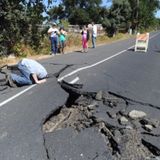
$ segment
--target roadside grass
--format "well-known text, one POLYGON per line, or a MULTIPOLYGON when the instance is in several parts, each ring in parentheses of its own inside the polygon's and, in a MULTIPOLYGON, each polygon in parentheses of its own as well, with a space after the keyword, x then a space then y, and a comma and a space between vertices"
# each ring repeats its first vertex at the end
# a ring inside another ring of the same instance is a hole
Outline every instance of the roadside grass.
MULTIPOLYGON (((25 57, 35 59, 41 59, 50 57, 50 41, 48 37, 45 37, 43 41, 39 47, 38 50, 34 50, 30 47, 26 45, 22 44, 17 44, 15 47, 16 52, 17 50, 16 56, 11 56, 13 55, 7 56, 1 56, 0 59, 0 66, 6 65, 7 64, 11 65, 16 63, 21 59, 25 57)), ((66 54, 75 51, 80 51, 82 50, 81 35, 82 34, 75 34, 71 33, 73 34, 68 34, 66 43, 65 52, 66 54)), ((120 33, 115 36, 111 38, 105 35, 99 35, 97 38, 97 46, 102 45, 108 44, 118 40, 122 40, 127 39, 133 37, 128 34, 124 34, 120 33)), ((88 44, 89 48, 90 47, 92 46, 91 41, 91 37, 88 44)))

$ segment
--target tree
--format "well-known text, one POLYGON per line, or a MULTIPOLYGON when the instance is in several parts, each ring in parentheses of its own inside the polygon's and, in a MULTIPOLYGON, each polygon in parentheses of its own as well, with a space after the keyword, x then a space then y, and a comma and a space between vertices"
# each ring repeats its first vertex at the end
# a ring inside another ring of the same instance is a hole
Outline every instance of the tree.
POLYGON ((62 4, 58 4, 60 5, 54 7, 50 9, 47 13, 49 16, 48 20, 51 21, 57 20, 58 19, 62 19, 66 17, 65 9, 63 5, 62 4))
POLYGON ((83 25, 88 24, 91 20, 89 15, 88 12, 87 13, 84 9, 78 8, 79 9, 74 10, 70 16, 69 18, 69 22, 72 24, 78 24, 83 25))
POLYGON ((1 8, 0 17, 0 31, 1 29, 0 38, 0 48, 1 54, 8 54, 12 52, 15 44, 19 42, 25 41, 27 43, 28 41, 31 45, 38 46, 38 42, 39 38, 37 33, 38 28, 36 25, 43 22, 43 18, 42 13, 44 11, 44 7, 42 1, 43 0, 29 0, 31 1, 25 0, 1 0, 0 3, 0 10, 1 8))
POLYGON ((60 8, 61 8, 65 9, 63 11, 66 18, 68 18, 69 22, 72 24, 86 24, 91 22, 92 21, 99 22, 100 18, 100 14, 101 9, 100 5, 102 1, 100 0, 66 0, 62 0, 62 4, 57 7, 53 7, 49 12, 49 16, 52 17, 54 15, 58 14, 62 15, 62 11, 59 12, 60 8))
POLYGON ((40 0, 38 1, 33 2, 35 3, 28 3, 26 9, 26 20, 25 22, 27 23, 29 28, 28 29, 28 33, 26 33, 24 41, 26 42, 26 39, 27 41, 32 47, 36 49, 40 44, 41 37, 41 33, 40 33, 38 25, 43 23, 44 19, 42 14, 44 10, 44 6, 42 2, 44 1, 40 0))
POLYGON ((108 12, 105 13, 106 16, 103 19, 102 23, 103 25, 106 29, 107 33, 111 36, 113 36, 116 32, 122 28, 123 28, 126 30, 130 28, 132 28, 134 31, 143 30, 141 29, 145 30, 152 26, 155 27, 158 22, 157 21, 155 17, 155 13, 158 8, 160 7, 160 3, 159 0, 113 0, 112 3, 112 5, 108 12))
POLYGON ((155 16, 155 12, 159 7, 160 5, 158 0, 151 0, 153 1, 147 0, 141 0, 139 6, 140 4, 139 18, 138 16, 139 20, 139 28, 146 29, 150 26, 152 26, 156 20, 155 16))
POLYGON ((156 20, 155 15, 154 15, 156 11, 156 10, 160 8, 160 4, 159 0, 139 0, 133 1, 135 0, 129 0, 129 1, 131 8, 132 12, 131 13, 131 25, 133 29, 133 30, 144 29, 142 28, 146 29, 151 26, 153 25, 151 24, 155 24, 156 20))
POLYGON ((128 1, 129 0, 113 0, 112 5, 108 13, 106 11, 107 15, 106 18, 104 18, 102 23, 104 27, 105 27, 107 32, 109 36, 112 36, 117 33, 119 29, 124 28, 122 29, 127 30, 128 28, 130 16, 131 10, 130 5, 128 1))
POLYGON ((23 7, 24 3, 22 4, 21 5, 20 0, 15 0, 17 1, 11 0, 3 0, 1 1, 0 2, 0 10, 1 8, 0 17, 0 31, 1 29, 0 38, 0 46, 1 54, 5 52, 5 54, 8 53, 9 49, 10 51, 12 47, 19 37, 21 37, 21 30, 19 29, 22 22, 23 24, 25 20, 24 15, 24 11, 23 7))

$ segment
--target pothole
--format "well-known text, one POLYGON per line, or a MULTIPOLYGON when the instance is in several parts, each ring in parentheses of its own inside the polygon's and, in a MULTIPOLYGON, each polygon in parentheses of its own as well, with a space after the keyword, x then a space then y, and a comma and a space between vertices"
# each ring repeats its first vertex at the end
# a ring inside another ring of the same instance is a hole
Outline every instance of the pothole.
MULTIPOLYGON (((52 114, 45 122, 43 125, 43 131, 45 134, 52 133, 56 132, 65 128, 72 128, 75 132, 77 134, 81 133, 88 128, 97 128, 100 133, 110 144, 106 144, 110 149, 111 154, 113 155, 113 159, 118 159, 123 160, 127 159, 136 160, 141 160, 151 159, 155 157, 160 156, 160 150, 159 145, 147 141, 149 140, 144 135, 144 132, 150 134, 155 130, 159 128, 159 121, 151 118, 147 120, 145 112, 139 111, 138 110, 133 112, 127 112, 128 107, 128 102, 124 99, 115 96, 104 91, 100 91, 96 93, 92 93, 84 94, 81 91, 76 92, 75 100, 71 97, 68 98, 72 99, 72 104, 63 106, 52 114), (135 113, 132 116, 131 113, 135 113), (148 126, 145 127, 146 123, 148 126)), ((154 136, 151 137, 158 137, 158 133, 154 136)), ((73 95, 73 89, 72 92, 72 97, 73 95)), ((66 103, 69 104, 69 102, 66 103)))

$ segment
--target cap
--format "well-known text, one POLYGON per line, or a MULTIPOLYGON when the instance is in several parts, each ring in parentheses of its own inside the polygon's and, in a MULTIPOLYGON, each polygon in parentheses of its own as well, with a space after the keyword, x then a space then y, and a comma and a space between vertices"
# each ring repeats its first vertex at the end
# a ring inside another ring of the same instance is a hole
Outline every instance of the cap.
POLYGON ((51 24, 54 26, 58 25, 54 22, 51 24))

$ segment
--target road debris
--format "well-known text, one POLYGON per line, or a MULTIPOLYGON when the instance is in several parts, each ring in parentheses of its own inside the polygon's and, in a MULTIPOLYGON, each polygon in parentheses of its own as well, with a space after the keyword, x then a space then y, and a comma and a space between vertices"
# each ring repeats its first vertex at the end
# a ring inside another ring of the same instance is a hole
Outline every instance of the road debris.
MULTIPOLYGON (((153 108, 144 105, 143 107, 138 109, 134 108, 134 105, 130 105, 128 99, 118 97, 109 93, 105 91, 99 91, 96 93, 90 93, 82 91, 80 86, 77 88, 66 83, 63 83, 66 85, 62 85, 65 89, 70 95, 68 99, 72 99, 72 103, 68 102, 57 111, 51 115, 43 124, 43 130, 45 137, 57 137, 63 146, 63 141, 60 141, 65 138, 60 136, 62 135, 69 139, 64 142, 66 146, 70 146, 70 149, 65 147, 65 154, 71 158, 69 159, 74 159, 78 160, 84 158, 82 159, 88 160, 92 158, 90 157, 95 157, 95 160, 106 160, 107 157, 111 157, 108 159, 119 160, 131 159, 134 160, 145 160, 156 159, 160 154, 160 140, 158 132, 160 131, 160 122, 158 117, 151 117, 150 114, 146 113, 144 108, 148 107, 152 113, 153 111, 153 108), (72 157, 71 149, 72 147, 77 151, 82 150, 78 147, 84 145, 80 139, 78 140, 79 136, 85 137, 87 133, 88 139, 85 140, 89 143, 89 138, 99 136, 103 137, 103 142, 100 143, 103 147, 103 152, 96 152, 97 148, 96 145, 99 144, 96 139, 94 139, 95 143, 93 146, 92 155, 87 157, 88 151, 84 151, 73 156, 77 157, 72 157), (68 135, 62 133, 68 132, 70 130, 68 135), (76 141, 76 147, 75 144, 73 141, 76 141), (73 146, 71 144, 74 143, 73 146)), ((58 143, 58 147, 56 143, 58 140, 54 138, 51 145, 47 148, 49 152, 50 156, 58 160, 64 159, 64 155, 56 152, 56 150, 61 150, 58 143), (55 152, 54 156, 51 152, 55 152)), ((160 112, 158 109, 154 108, 155 110, 154 112, 160 112)))

